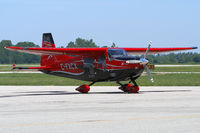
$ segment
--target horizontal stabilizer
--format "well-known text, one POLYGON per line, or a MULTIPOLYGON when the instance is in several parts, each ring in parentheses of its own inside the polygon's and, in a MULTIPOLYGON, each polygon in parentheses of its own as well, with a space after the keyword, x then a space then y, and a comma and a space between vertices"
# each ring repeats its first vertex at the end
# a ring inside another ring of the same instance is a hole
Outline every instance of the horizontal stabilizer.
POLYGON ((14 65, 13 64, 13 69, 23 70, 28 69, 42 70, 46 70, 50 68, 50 67, 45 66, 37 67, 17 67, 14 65))

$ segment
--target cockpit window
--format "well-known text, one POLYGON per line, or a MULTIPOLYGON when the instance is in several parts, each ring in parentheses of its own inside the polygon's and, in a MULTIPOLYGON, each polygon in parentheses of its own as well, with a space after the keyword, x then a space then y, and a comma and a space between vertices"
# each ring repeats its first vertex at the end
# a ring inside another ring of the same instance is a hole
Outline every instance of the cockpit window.
POLYGON ((122 57, 127 56, 128 56, 127 52, 123 49, 108 49, 108 51, 107 51, 110 58, 122 57))

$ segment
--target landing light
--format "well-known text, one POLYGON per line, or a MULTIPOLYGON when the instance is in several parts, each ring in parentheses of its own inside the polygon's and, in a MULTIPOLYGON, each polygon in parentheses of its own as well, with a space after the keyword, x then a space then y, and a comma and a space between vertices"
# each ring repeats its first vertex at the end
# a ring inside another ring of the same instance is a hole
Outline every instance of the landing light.
POLYGON ((140 64, 147 64, 149 61, 148 60, 144 58, 140 58, 140 64))
POLYGON ((143 65, 146 65, 149 61, 148 60, 144 58, 140 58, 139 60, 127 60, 126 63, 134 63, 132 64, 136 63, 139 63, 143 65))

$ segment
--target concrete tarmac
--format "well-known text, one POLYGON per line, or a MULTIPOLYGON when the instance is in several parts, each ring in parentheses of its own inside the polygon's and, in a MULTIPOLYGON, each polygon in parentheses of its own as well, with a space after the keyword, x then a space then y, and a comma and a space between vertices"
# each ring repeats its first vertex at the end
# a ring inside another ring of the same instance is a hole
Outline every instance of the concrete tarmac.
POLYGON ((200 87, 153 87, 155 86, 147 87, 141 87, 140 93, 136 94, 130 94, 124 93, 117 89, 117 86, 109 87, 111 86, 92 86, 89 94, 81 94, 73 90, 77 87, 71 86, 0 86, 0 133, 132 133, 130 132, 139 133, 145 133, 149 132, 156 133, 200 133, 200 87))

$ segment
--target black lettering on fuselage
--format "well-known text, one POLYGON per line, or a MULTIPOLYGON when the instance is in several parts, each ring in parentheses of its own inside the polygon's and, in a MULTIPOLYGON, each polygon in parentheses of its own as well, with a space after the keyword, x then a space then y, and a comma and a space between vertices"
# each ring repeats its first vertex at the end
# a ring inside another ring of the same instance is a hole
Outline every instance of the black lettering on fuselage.
POLYGON ((78 69, 77 65, 74 63, 67 63, 63 64, 60 64, 61 71, 62 69, 63 71, 66 70, 73 70, 78 69))

